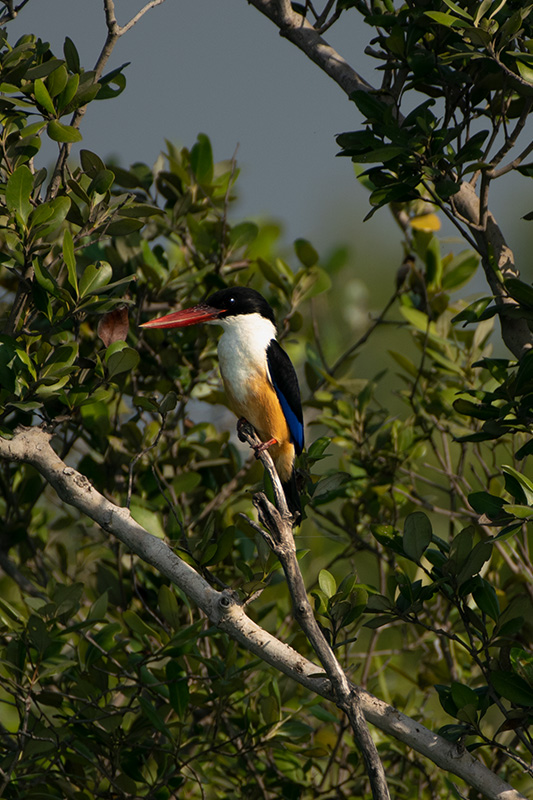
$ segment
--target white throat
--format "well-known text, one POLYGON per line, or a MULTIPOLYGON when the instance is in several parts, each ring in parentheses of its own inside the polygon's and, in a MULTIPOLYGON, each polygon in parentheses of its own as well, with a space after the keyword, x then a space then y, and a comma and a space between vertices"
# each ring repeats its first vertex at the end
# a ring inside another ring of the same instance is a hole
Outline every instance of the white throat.
POLYGON ((218 319, 215 323, 222 326, 224 332, 218 343, 218 353, 220 368, 224 381, 231 386, 232 391, 237 399, 242 403, 245 398, 250 379, 257 375, 268 375, 266 356, 266 350, 271 340, 276 338, 276 330, 273 323, 258 313, 254 313, 218 319))

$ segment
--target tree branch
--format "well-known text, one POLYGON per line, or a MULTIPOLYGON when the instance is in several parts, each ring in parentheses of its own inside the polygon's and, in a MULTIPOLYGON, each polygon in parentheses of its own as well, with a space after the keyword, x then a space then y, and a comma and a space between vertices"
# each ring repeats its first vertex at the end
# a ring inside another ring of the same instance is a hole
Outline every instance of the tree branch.
MULTIPOLYGON (((318 657, 329 679, 337 706, 348 716, 356 744, 362 753, 374 800, 390 800, 384 769, 375 744, 368 729, 361 707, 359 688, 349 684, 348 680, 318 624, 310 604, 297 556, 291 519, 280 480, 271 457, 267 450, 258 451, 258 456, 270 476, 277 500, 280 505, 280 511, 272 505, 263 493, 256 494, 253 499, 261 521, 269 533, 265 539, 279 560, 284 571, 293 603, 295 617, 318 657)), ((239 435, 253 448, 262 443, 253 428, 247 424, 240 426, 239 435)))
MULTIPOLYGON (((317 675, 319 668, 283 642, 277 639, 250 619, 232 592, 215 590, 191 567, 179 558, 166 543, 151 534, 133 520, 129 511, 112 503, 93 488, 87 478, 63 462, 51 447, 51 435, 38 428, 17 429, 12 439, 0 438, 0 457, 12 461, 32 464, 64 501, 91 519, 122 542, 133 552, 182 589, 193 602, 223 631, 267 663, 321 697, 336 702, 329 679, 317 675)), ((459 746, 440 737, 419 723, 360 688, 358 694, 362 711, 367 721, 429 759, 439 767, 456 775, 491 800, 527 800, 524 796, 489 770, 485 765, 459 746)))
POLYGON ((346 62, 344 58, 321 37, 317 29, 312 25, 300 14, 292 10, 290 2, 281 3, 277 0, 248 0, 251 4, 272 21, 280 30, 280 35, 286 38, 298 47, 328 75, 333 79, 348 96, 355 90, 373 91, 373 87, 369 84, 346 62))

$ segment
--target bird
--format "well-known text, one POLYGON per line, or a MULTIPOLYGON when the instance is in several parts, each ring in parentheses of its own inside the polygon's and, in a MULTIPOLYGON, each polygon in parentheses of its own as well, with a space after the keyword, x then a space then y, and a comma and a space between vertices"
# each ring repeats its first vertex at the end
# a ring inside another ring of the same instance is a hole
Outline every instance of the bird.
POLYGON ((255 450, 260 451, 268 448, 281 481, 289 510, 295 519, 301 516, 301 506, 295 475, 295 457, 302 452, 304 445, 304 427, 300 391, 297 376, 291 360, 278 342, 273 308, 257 290, 247 287, 233 287, 216 291, 200 304, 143 323, 140 327, 170 329, 202 323, 215 324, 224 328, 218 343, 218 358, 221 375, 229 406, 239 419, 248 421, 254 428, 262 442, 255 450))

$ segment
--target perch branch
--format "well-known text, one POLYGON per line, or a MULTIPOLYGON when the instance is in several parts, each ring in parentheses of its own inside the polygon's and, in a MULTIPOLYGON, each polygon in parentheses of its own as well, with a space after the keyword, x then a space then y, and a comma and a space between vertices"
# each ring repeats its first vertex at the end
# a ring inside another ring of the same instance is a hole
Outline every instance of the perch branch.
MULTIPOLYGON (((318 657, 328 677, 337 705, 348 717, 356 743, 363 756, 374 800, 390 800, 384 769, 375 744, 371 736, 362 711, 358 688, 350 684, 317 622, 310 603, 298 561, 291 519, 280 480, 268 450, 258 451, 258 456, 271 479, 280 511, 271 503, 263 493, 256 494, 253 499, 261 521, 269 533, 265 538, 282 565, 293 603, 295 617, 318 657)), ((247 424, 240 426, 239 435, 253 448, 262 443, 251 426, 247 424)))

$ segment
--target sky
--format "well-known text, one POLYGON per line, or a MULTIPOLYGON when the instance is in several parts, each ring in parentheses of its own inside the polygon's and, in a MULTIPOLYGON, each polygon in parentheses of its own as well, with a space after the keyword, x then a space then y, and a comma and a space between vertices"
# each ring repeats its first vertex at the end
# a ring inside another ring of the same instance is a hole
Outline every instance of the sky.
MULTIPOLYGON (((83 146, 105 158, 112 155, 124 166, 139 160, 152 164, 166 140, 191 147, 199 131, 210 135, 216 161, 231 157, 236 150, 241 174, 238 185, 240 199, 234 218, 270 217, 283 221, 285 244, 301 236, 310 239, 322 255, 335 245, 350 244, 355 272, 364 277, 372 267, 377 247, 384 262, 391 261, 391 281, 401 259, 400 236, 386 209, 379 212, 367 223, 362 222, 369 209, 366 191, 355 180, 350 159, 336 158, 335 134, 360 127, 360 115, 338 87, 288 41, 279 36, 277 28, 244 0, 168 0, 145 15, 117 44, 106 72, 128 61, 126 90, 118 99, 92 104, 82 124, 83 146)), ((102 0, 31 0, 8 29, 10 41, 30 31, 49 41, 60 56, 65 37, 71 36, 87 69, 94 66, 106 34, 102 0)), ((519 218, 533 209, 533 196, 509 181, 502 183, 493 203, 497 217, 503 220, 512 248, 527 261, 530 249, 529 225, 519 218)), ((372 32, 356 14, 347 14, 326 34, 326 38, 370 83, 376 83, 375 62, 363 54, 372 32)), ((115 0, 118 23, 123 25, 144 4, 142 0, 115 0)))

